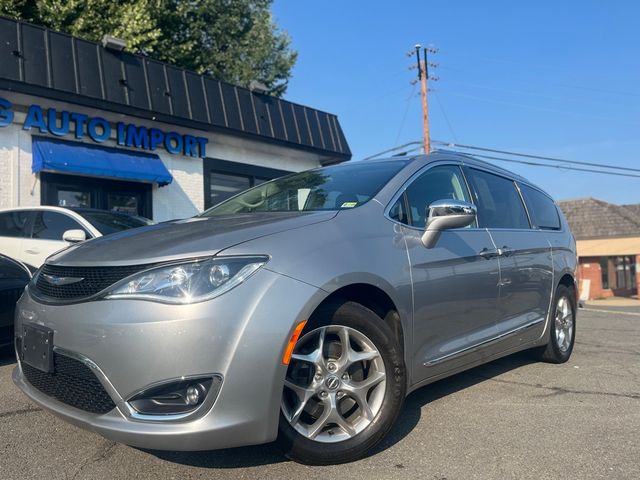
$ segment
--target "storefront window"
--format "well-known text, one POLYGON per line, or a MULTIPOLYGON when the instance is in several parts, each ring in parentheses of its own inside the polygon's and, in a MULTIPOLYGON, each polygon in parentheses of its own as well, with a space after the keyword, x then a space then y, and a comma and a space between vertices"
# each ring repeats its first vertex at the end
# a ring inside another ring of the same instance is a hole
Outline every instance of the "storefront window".
POLYGON ((40 177, 42 186, 41 195, 43 205, 50 205, 75 208, 90 208, 113 211, 152 218, 152 186, 148 183, 123 181, 117 180, 42 172, 40 177))
POLYGON ((250 188, 291 173, 288 171, 246 164, 219 159, 205 158, 203 162, 204 188, 205 209, 224 201, 241 192, 250 188))
POLYGON ((125 213, 132 215, 138 215, 139 207, 139 196, 137 195, 109 193, 107 197, 107 210, 125 213))
POLYGON ((600 260, 601 273, 602 287, 604 289, 609 289, 609 257, 601 257, 600 260))
POLYGON ((90 192, 86 191, 58 189, 58 206, 67 207, 91 207, 91 196, 90 192))
POLYGON ((210 174, 210 197, 211 205, 214 205, 223 201, 233 196, 238 193, 251 187, 251 178, 242 176, 212 172, 210 174))
POLYGON ((618 257, 614 257, 613 262, 614 262, 616 279, 616 285, 611 287, 618 289, 628 289, 635 288, 636 283, 635 279, 636 275, 635 268, 635 258, 631 256, 620 256, 618 257))

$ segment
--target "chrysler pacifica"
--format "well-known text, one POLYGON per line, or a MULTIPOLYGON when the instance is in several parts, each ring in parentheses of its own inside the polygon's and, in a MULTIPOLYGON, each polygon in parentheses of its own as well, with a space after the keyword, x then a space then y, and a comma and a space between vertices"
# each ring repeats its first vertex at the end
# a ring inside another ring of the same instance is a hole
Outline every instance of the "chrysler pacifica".
POLYGON ((124 444, 159 450, 206 450, 269 442, 278 438, 290 459, 313 464, 339 463, 359 458, 391 430, 408 392, 476 365, 528 348, 543 361, 563 364, 572 353, 576 323, 576 253, 574 239, 558 206, 546 193, 523 178, 470 157, 445 151, 425 156, 354 162, 294 174, 254 187, 219 204, 196 217, 121 232, 77 244, 47 259, 26 289, 16 309, 15 344, 19 362, 12 376, 17 386, 35 402, 72 423, 124 444))

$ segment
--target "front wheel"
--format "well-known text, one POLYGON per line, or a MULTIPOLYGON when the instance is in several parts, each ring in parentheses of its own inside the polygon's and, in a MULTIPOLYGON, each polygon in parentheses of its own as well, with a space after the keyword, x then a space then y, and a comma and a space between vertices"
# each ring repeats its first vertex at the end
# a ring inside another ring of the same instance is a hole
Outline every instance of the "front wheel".
POLYGON ((348 462, 359 458, 380 441, 393 425, 401 409, 406 389, 406 377, 402 351, 390 327, 372 311, 354 302, 323 306, 312 318, 295 347, 286 376, 281 406, 280 437, 287 456, 296 461, 308 464, 331 464, 348 462))
POLYGON ((539 356, 541 360, 551 363, 564 363, 570 358, 573 348, 575 340, 576 322, 576 302, 574 292, 565 285, 559 285, 554 300, 554 306, 551 312, 549 339, 548 344, 539 350, 539 356))

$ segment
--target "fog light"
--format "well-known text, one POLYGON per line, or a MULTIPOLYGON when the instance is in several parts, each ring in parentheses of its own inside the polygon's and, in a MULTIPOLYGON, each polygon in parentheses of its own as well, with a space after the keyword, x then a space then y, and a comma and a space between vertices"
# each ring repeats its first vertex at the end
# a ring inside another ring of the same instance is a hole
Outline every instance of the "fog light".
POLYGON ((198 405, 202 401, 203 395, 202 391, 205 389, 200 385, 192 385, 187 388, 185 397, 187 405, 198 405))
POLYGON ((214 398, 222 381, 221 376, 215 375, 211 377, 183 378, 168 381, 158 385, 152 386, 140 392, 127 400, 128 405, 134 409, 138 414, 147 415, 182 415, 193 412, 214 398))

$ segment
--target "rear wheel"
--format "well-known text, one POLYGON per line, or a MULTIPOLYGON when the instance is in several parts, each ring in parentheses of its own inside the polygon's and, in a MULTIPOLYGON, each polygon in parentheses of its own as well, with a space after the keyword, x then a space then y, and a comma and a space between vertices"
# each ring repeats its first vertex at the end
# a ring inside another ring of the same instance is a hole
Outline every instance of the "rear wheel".
POLYGON ((565 285, 559 285, 554 300, 554 307, 551 320, 548 344, 539 351, 541 360, 552 363, 564 363, 570 358, 573 348, 575 340, 576 322, 576 304, 574 292, 565 285))
POLYGON ((344 463, 359 458, 383 438, 395 422, 404 400, 406 379, 402 352, 390 327, 372 311, 354 302, 323 306, 313 317, 297 343, 287 372, 281 405, 280 436, 288 457, 303 463, 312 464, 344 463))

